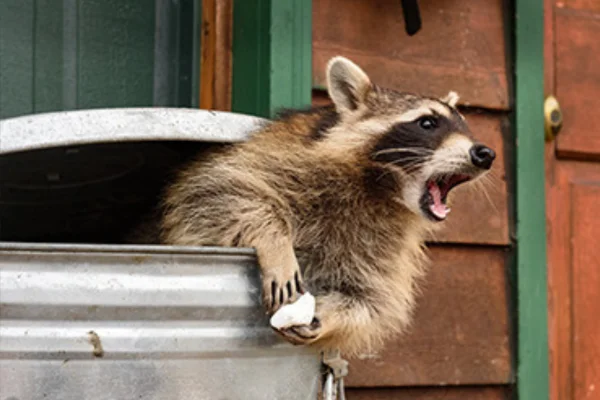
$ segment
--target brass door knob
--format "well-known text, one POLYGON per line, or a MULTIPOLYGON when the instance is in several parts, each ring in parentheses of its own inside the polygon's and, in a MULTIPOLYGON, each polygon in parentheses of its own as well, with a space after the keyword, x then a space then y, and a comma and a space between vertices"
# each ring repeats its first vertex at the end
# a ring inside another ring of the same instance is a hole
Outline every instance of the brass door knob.
POLYGON ((561 109, 559 104, 557 100, 554 96, 550 95, 545 100, 544 105, 545 127, 545 141, 552 141, 562 128, 563 121, 563 117, 561 109))

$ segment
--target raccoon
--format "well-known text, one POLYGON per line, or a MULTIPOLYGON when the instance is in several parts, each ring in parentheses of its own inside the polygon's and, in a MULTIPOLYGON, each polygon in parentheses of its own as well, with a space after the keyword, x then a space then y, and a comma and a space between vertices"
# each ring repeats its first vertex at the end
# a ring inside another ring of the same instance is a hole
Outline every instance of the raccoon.
POLYGON ((495 151, 474 140, 465 120, 456 107, 458 96, 452 92, 443 99, 424 97, 380 87, 374 84, 360 67, 344 57, 334 57, 327 65, 327 86, 333 105, 285 112, 252 135, 247 142, 232 145, 195 159, 181 170, 165 192, 159 222, 161 243, 177 245, 207 245, 252 247, 256 250, 262 278, 263 302, 268 312, 272 313, 307 290, 316 296, 316 314, 312 324, 282 329, 277 332, 293 344, 310 344, 321 350, 338 349, 347 355, 376 350, 391 336, 401 332, 409 324, 417 285, 427 266, 423 240, 448 215, 447 196, 454 187, 482 176, 490 169, 495 157, 495 151))

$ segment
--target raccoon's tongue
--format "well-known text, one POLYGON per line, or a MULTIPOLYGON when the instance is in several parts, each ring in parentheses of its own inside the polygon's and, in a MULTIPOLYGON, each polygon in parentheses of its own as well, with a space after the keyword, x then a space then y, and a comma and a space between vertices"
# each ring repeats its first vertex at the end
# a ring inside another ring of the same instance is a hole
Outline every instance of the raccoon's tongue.
POLYGON ((428 190, 432 198, 433 202, 429 207, 431 211, 434 215, 440 219, 445 219, 448 214, 450 210, 444 203, 442 200, 442 194, 440 188, 436 182, 430 181, 428 184, 428 190))

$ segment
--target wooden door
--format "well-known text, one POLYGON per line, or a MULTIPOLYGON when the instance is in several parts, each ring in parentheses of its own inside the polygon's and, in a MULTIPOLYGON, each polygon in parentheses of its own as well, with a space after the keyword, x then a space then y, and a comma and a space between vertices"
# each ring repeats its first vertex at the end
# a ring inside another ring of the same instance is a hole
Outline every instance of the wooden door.
POLYGON ((563 110, 563 127, 555 140, 547 144, 547 197, 550 348, 551 366, 551 399, 556 400, 583 400, 600 399, 600 257, 600 139, 600 125, 596 121, 600 112, 600 2, 595 0, 546 0, 546 92, 556 96, 563 110))

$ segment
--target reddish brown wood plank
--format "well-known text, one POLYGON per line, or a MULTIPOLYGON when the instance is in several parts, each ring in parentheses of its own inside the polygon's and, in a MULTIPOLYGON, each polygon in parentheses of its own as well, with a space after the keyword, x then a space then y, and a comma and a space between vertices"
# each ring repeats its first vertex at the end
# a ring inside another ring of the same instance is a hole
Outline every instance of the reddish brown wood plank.
MULTIPOLYGON (((547 205, 548 258, 549 303, 549 331, 551 400, 580 399, 574 395, 578 385, 578 381, 583 375, 575 377, 575 364, 580 358, 574 347, 574 334, 581 325, 581 321, 577 323, 576 318, 585 319, 585 310, 578 307, 574 291, 579 279, 588 280, 588 271, 576 277, 572 264, 578 257, 575 249, 590 242, 598 244, 594 237, 587 237, 582 240, 578 238, 583 233, 577 232, 581 221, 588 224, 590 229, 598 229, 598 224, 594 223, 597 219, 593 213, 598 204, 598 198, 592 208, 587 204, 580 204, 580 194, 574 194, 574 187, 593 183, 600 187, 600 163, 559 161, 554 162, 550 159, 554 168, 548 180, 547 205), (578 215, 579 224, 574 223, 574 215, 578 215)), ((598 257, 586 268, 596 268, 598 257)), ((586 318, 594 319, 596 313, 586 318)), ((594 275, 590 279, 590 284, 593 284, 594 275)))
POLYGON ((509 341, 509 327, 505 251, 498 248, 468 247, 438 247, 432 248, 432 265, 423 286, 423 292, 419 300, 413 327, 408 333, 389 345, 377 355, 364 355, 351 361, 348 385, 357 387, 443 385, 448 384, 503 384, 511 382, 511 361, 509 341))
POLYGON ((555 83, 554 68, 554 61, 555 57, 554 52, 555 47, 554 38, 554 10, 555 0, 544 0, 544 73, 545 95, 553 95, 555 92, 554 81, 555 83))
POLYGON ((444 95, 451 89, 460 93, 463 104, 496 109, 508 109, 509 105, 506 62, 505 37, 503 22, 504 0, 481 0, 465 2, 458 0, 432 0, 420 3, 423 23, 423 29, 413 37, 407 36, 404 30, 401 5, 398 0, 358 1, 336 0, 320 0, 313 3, 313 64, 314 84, 325 85, 324 67, 329 58, 336 55, 344 55, 359 63, 377 84, 407 91, 439 96, 444 95))
POLYGON ((570 255, 569 237, 570 213, 564 211, 569 209, 568 201, 569 195, 562 182, 565 178, 555 171, 554 148, 554 143, 550 143, 547 147, 547 166, 546 199, 547 229, 548 237, 547 244, 548 294, 549 331, 550 375, 550 396, 552 400, 567 400, 571 398, 572 389, 571 376, 571 355, 570 342, 571 320, 570 316, 571 302, 570 294, 571 282, 570 268, 566 268, 570 255))
POLYGON ((232 0, 202 0, 202 25, 200 71, 200 108, 227 111, 231 109, 231 74, 232 58, 231 54, 232 36, 232 0))
POLYGON ((506 400, 510 399, 510 388, 507 386, 496 386, 492 387, 446 387, 438 388, 434 387, 416 388, 397 388, 375 389, 348 389, 346 395, 348 400, 506 400))
MULTIPOLYGON (((450 195, 449 202, 453 211, 444 223, 444 228, 431 239, 438 242, 453 243, 463 243, 496 244, 505 245, 510 243, 509 235, 508 198, 507 172, 504 157, 506 144, 504 138, 503 131, 508 130, 508 117, 503 114, 493 114, 482 112, 467 111, 465 115, 476 138, 496 150, 498 157, 490 173, 484 182, 483 188, 479 186, 467 185, 456 189, 450 195)), ((324 91, 317 90, 313 92, 313 105, 319 105, 329 104, 330 100, 324 91)))
POLYGON ((232 46, 233 34, 232 30, 233 24, 233 0, 216 0, 216 18, 217 28, 215 58, 215 78, 214 109, 224 111, 231 111, 231 106, 232 58, 232 46))
POLYGON ((591 123, 596 117, 597 110, 600 110, 600 69, 598 65, 598 56, 600 52, 600 14, 589 11, 576 11, 564 8, 556 8, 555 38, 556 42, 556 93, 564 114, 562 131, 556 136, 558 156, 571 157, 600 158, 600 125, 591 123))
POLYGON ((600 14, 600 2, 597 0, 555 0, 557 5, 561 7, 567 7, 572 9, 594 11, 600 14))
POLYGON ((574 398, 580 400, 591 400, 600 398, 600 321, 598 317, 600 302, 600 248, 597 243, 600 236, 600 219, 597 214, 600 206, 600 179, 594 182, 574 182, 571 187, 572 194, 571 213, 573 220, 572 244, 573 248, 573 318, 574 398))
POLYGON ((216 46, 217 29, 216 14, 216 0, 202 0, 202 30, 201 35, 200 84, 199 107, 205 109, 213 109, 214 105, 215 83, 215 68, 216 46))

